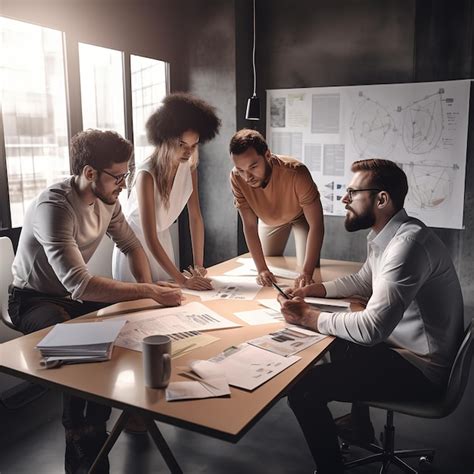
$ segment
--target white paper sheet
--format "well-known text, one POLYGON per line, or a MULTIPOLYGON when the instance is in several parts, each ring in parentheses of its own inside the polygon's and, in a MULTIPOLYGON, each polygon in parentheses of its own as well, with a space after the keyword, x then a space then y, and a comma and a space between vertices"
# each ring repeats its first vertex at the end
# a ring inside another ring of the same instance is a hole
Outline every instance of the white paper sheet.
POLYGON ((186 305, 170 308, 165 308, 141 312, 129 315, 129 321, 120 333, 116 341, 116 345, 134 350, 141 350, 141 342, 144 337, 156 334, 167 335, 192 331, 203 331, 236 327, 240 325, 230 321, 198 302, 193 302, 186 305))
POLYGON ((291 356, 328 337, 315 332, 310 333, 310 335, 304 334, 297 330, 294 330, 293 327, 287 327, 279 331, 248 341, 248 343, 255 346, 283 356, 291 356))
POLYGON ((228 382, 230 385, 248 390, 253 390, 269 380, 299 360, 301 358, 297 356, 284 357, 245 343, 237 347, 232 347, 209 360, 220 365, 224 371, 228 382))
POLYGON ((235 312, 234 314, 240 319, 250 325, 256 325, 267 324, 284 321, 284 318, 280 311, 275 311, 274 309, 267 308, 263 309, 253 310, 247 311, 235 312))
POLYGON ((256 283, 255 277, 240 277, 218 276, 216 277, 212 277, 213 290, 201 291, 183 289, 184 293, 195 295, 200 297, 202 301, 205 301, 217 299, 253 300, 262 287, 256 283))
MULTIPOLYGON (((276 276, 281 278, 290 279, 296 279, 300 273, 294 271, 270 265, 268 265, 269 270, 276 276)), ((242 264, 246 268, 240 270, 243 272, 247 271, 249 273, 256 276, 257 274, 255 264, 252 258, 246 257, 241 257, 237 259, 237 262, 242 264)), ((237 270, 232 270, 229 272, 234 272, 237 270)), ((226 271, 226 276, 228 273, 226 271)))

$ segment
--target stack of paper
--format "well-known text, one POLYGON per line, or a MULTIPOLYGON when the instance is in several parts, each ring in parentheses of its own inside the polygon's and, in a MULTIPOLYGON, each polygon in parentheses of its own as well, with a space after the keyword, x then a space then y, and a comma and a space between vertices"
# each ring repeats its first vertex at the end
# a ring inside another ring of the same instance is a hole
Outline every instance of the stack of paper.
POLYGON ((122 320, 120 321, 103 321, 82 323, 64 324, 58 324, 37 344, 36 348, 40 350, 41 354, 45 358, 44 362, 53 361, 57 361, 73 363, 108 360, 111 358, 114 342, 126 322, 122 320))

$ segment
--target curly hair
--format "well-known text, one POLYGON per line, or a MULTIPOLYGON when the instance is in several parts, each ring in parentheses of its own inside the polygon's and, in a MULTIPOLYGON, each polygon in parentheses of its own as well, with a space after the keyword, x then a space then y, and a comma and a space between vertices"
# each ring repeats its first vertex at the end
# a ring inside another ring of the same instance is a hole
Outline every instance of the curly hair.
POLYGON ((78 133, 72 137, 70 151, 72 173, 78 177, 87 164, 95 169, 100 170, 108 167, 114 163, 122 163, 127 161, 131 158, 133 151, 133 146, 130 142, 114 131, 104 131, 93 129, 88 129, 78 133))
POLYGON ((161 105, 148 119, 146 123, 147 138, 152 145, 159 146, 164 142, 178 137, 187 130, 192 130, 199 134, 200 139, 200 143, 204 143, 214 138, 218 132, 222 121, 217 117, 215 108, 204 101, 188 93, 178 92, 169 95, 165 97, 161 105))

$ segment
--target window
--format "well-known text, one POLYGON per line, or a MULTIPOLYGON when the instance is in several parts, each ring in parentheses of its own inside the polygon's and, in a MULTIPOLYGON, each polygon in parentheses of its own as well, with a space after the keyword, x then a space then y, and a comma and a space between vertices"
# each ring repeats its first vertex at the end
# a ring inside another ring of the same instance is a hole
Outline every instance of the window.
POLYGON ((68 146, 66 99, 62 32, 0 17, 1 45, 0 74, 3 78, 1 90, 2 114, 4 134, 4 142, 12 227, 21 226, 26 208, 34 197, 46 187, 62 179, 70 174, 68 146))
POLYGON ((131 56, 131 81, 132 97, 133 119, 133 131, 135 150, 135 163, 138 164, 151 154, 153 147, 147 142, 145 126, 147 119, 160 103, 167 93, 167 63, 158 60, 132 55, 131 56))
POLYGON ((70 176, 69 143, 71 136, 80 131, 81 123, 83 129, 92 128, 115 131, 124 136, 133 130, 137 163, 142 161, 152 151, 146 140, 145 124, 148 117, 161 101, 168 91, 167 76, 168 64, 159 60, 146 58, 107 48, 81 43, 70 44, 63 32, 7 18, 0 16, 0 101, 0 228, 22 227, 25 212, 32 199, 47 187, 70 176), (71 103, 75 104, 80 91, 81 98, 80 110, 71 110, 71 103), (66 84, 66 50, 69 78, 69 84, 66 84), (125 106, 125 96, 132 106, 130 111, 125 106))
POLYGON ((79 43, 80 74, 83 123, 84 129, 91 128, 106 130, 113 130, 125 136, 124 90, 123 83, 123 54, 119 51, 86 44, 79 43))

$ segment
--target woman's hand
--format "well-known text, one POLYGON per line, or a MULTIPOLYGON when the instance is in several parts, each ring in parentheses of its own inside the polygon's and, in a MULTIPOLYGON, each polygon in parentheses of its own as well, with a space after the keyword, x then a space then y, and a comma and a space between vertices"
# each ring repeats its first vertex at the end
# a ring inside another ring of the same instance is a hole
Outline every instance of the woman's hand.
POLYGON ((206 278, 198 275, 193 275, 189 277, 183 272, 184 278, 185 276, 185 280, 182 285, 182 286, 189 289, 201 291, 212 290, 213 288, 212 283, 210 278, 206 278))

